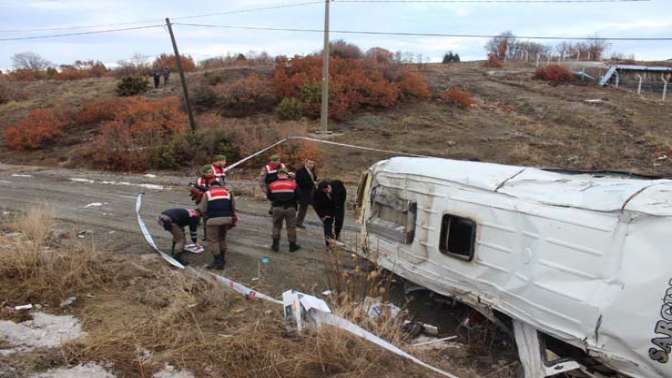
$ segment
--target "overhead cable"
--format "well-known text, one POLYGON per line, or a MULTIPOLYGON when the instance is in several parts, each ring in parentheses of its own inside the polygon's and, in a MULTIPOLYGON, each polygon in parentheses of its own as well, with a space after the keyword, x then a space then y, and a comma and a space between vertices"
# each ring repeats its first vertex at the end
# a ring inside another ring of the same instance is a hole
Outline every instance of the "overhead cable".
MULTIPOLYGON (((164 21, 163 19, 146 19, 120 23, 89 25, 81 25, 57 27, 22 29, 16 29, 12 30, 6 29, 0 30, 0 33, 26 33, 52 31, 60 31, 77 30, 99 28, 109 28, 133 25, 149 23, 160 23, 164 21)), ((323 1, 309 1, 297 3, 290 3, 277 5, 249 8, 240 9, 202 14, 182 16, 170 17, 171 20, 202 18, 226 15, 278 9, 299 7, 308 5, 323 4, 323 1)))
MULTIPOLYGON (((399 36, 422 37, 439 37, 462 38, 478 38, 482 39, 499 37, 502 35, 482 34, 463 34, 441 33, 390 32, 374 31, 336 30, 330 30, 330 33, 341 34, 372 35, 399 36)), ((536 40, 593 40, 616 41, 672 41, 672 36, 668 37, 625 37, 619 36, 607 37, 591 36, 587 37, 567 36, 551 36, 529 35, 511 35, 512 38, 536 40)), ((323 29, 291 28, 255 26, 223 25, 184 23, 175 23, 174 25, 197 27, 233 29, 275 31, 303 32, 312 33, 323 33, 323 29)))

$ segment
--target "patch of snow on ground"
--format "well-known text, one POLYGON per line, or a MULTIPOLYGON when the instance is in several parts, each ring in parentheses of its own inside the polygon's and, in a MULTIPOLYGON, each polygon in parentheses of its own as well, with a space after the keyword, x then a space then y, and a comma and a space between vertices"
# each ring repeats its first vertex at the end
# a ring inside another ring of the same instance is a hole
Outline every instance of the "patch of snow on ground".
POLYGON ((97 202, 93 202, 95 203, 90 203, 84 206, 84 208, 98 207, 103 206, 103 203, 97 202))
POLYGON ((150 173, 146 174, 143 176, 150 178, 156 178, 157 176, 153 174, 148 174, 150 173))
POLYGON ((158 190, 164 190, 164 186, 160 185, 152 184, 140 184, 139 186, 143 188, 158 190))
POLYGON ((60 368, 48 370, 47 372, 32 375, 31 378, 115 378, 115 376, 107 371, 101 366, 92 363, 88 363, 84 365, 80 365, 70 368, 60 368))
POLYGON ((17 352, 29 351, 40 347, 50 348, 57 347, 64 343, 78 338, 85 335, 81 328, 79 320, 71 315, 58 316, 40 312, 32 312, 33 319, 25 322, 17 323, 10 321, 0 321, 0 338, 10 344, 11 348, 9 349, 0 350, 0 355, 8 355, 17 352))
POLYGON ((190 371, 176 370, 172 365, 167 365, 159 372, 154 374, 152 378, 196 378, 190 371))
POLYGON ((90 179, 82 178, 70 178, 70 181, 77 182, 85 183, 89 183, 91 184, 95 183, 95 181, 90 179))
POLYGON ((15 177, 17 177, 30 178, 34 176, 27 174, 13 174, 10 176, 15 177))

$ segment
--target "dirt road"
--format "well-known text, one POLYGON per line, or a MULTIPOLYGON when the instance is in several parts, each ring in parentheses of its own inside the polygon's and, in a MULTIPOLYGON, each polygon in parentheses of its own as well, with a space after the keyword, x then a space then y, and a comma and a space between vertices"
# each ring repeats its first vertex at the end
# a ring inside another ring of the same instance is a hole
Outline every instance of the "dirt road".
MULTIPOLYGON (((97 246, 112 253, 127 253, 131 259, 140 254, 153 253, 142 238, 136 221, 134 207, 137 194, 144 191, 142 215, 160 248, 169 252, 171 240, 168 233, 161 229, 154 220, 162 210, 171 207, 192 207, 186 186, 190 178, 146 175, 116 175, 97 172, 56 169, 45 169, 0 165, 0 206, 5 217, 7 211, 20 211, 44 202, 53 209, 57 218, 68 223, 77 233, 87 231, 82 237, 91 238, 97 246)), ((237 204, 241 218, 238 226, 229 233, 227 267, 224 274, 252 286, 267 290, 271 295, 278 296, 282 291, 292 288, 310 292, 318 292, 329 286, 324 273, 329 264, 319 221, 313 211, 309 212, 307 230, 299 230, 299 243, 303 248, 295 253, 289 253, 286 236, 283 232, 280 254, 270 251, 271 218, 268 214, 268 202, 239 194, 237 204), (264 275, 259 273, 259 262, 262 256, 269 256, 271 260, 269 272, 264 275)), ((229 183, 235 192, 251 193, 254 183, 247 181, 233 181, 229 183)), ((212 257, 204 253, 200 255, 189 254, 186 259, 194 266, 206 265, 212 257)), ((343 236, 345 240, 354 240, 355 224, 348 218, 343 236)), ((199 240, 203 233, 199 230, 199 240)))

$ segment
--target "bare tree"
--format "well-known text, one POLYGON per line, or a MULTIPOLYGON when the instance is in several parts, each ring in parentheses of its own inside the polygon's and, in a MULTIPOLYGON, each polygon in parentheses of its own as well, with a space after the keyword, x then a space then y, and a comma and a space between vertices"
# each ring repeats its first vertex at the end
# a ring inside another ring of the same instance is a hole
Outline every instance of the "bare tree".
POLYGON ((48 61, 37 54, 30 52, 24 52, 15 54, 11 59, 13 64, 14 69, 26 69, 34 71, 41 71, 48 68, 53 65, 48 61))
POLYGON ((505 60, 509 55, 510 47, 514 45, 516 40, 511 31, 507 31, 493 38, 487 42, 485 48, 489 55, 493 55, 500 60, 505 60))

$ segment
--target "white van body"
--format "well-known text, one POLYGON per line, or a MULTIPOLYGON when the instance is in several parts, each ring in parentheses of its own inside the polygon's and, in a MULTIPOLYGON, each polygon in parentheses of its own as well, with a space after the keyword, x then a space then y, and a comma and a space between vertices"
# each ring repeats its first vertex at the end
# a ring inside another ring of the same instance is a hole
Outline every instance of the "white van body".
POLYGON ((432 158, 396 157, 373 164, 361 182, 358 192, 359 220, 361 224, 357 253, 404 278, 438 293, 456 298, 486 314, 498 312, 534 328, 540 332, 577 348, 618 373, 634 377, 672 377, 672 363, 668 362, 672 339, 672 180, 657 180, 551 172, 533 168, 432 158))

